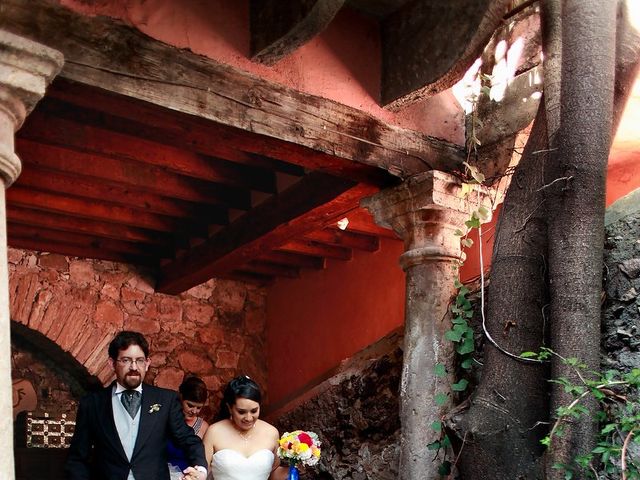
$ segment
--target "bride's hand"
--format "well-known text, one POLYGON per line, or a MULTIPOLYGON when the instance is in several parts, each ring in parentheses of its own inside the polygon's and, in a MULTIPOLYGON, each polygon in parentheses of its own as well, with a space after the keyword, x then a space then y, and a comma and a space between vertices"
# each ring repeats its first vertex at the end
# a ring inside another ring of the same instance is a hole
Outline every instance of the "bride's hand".
POLYGON ((184 477, 183 475, 183 480, 205 480, 206 478, 206 473, 201 471, 200 470, 193 467, 189 467, 184 470, 183 471, 184 477))

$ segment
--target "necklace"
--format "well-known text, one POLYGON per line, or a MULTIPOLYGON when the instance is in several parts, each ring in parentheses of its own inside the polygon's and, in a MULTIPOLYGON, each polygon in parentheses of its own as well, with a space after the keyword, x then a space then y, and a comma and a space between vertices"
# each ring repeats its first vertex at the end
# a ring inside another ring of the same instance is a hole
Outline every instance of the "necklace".
POLYGON ((234 425, 233 426, 234 431, 240 436, 245 444, 246 444, 251 440, 253 432, 253 428, 255 427, 255 422, 248 431, 244 431, 244 432, 240 430, 234 425))

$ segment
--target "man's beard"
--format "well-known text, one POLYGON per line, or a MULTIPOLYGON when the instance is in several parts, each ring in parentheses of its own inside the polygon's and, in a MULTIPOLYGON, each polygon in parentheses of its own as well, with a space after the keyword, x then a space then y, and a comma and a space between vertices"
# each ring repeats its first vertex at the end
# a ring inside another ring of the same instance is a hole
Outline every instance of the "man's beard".
POLYGON ((124 379, 125 386, 133 389, 138 387, 142 381, 142 378, 140 374, 127 374, 124 379))

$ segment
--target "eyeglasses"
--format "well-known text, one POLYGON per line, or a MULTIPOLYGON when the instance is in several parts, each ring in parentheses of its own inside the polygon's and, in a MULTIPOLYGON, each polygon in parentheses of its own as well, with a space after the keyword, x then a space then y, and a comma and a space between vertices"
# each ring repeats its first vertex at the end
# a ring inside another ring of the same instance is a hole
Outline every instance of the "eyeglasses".
POLYGON ((135 363, 139 369, 146 365, 147 359, 143 357, 143 358, 132 359, 127 357, 123 358, 121 358, 117 359, 117 362, 126 367, 129 368, 135 363))

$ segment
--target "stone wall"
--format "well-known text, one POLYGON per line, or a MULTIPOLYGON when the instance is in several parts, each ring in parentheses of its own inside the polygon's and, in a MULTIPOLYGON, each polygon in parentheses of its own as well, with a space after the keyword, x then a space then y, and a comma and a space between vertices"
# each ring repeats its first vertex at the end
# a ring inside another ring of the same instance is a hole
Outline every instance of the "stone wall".
POLYGON ((393 480, 398 479, 400 425, 399 418, 398 388, 402 365, 402 334, 394 332, 343 363, 332 376, 289 405, 284 406, 281 410, 287 413, 272 412, 268 417, 278 428, 281 433, 298 429, 315 431, 323 442, 321 460, 317 467, 308 469, 303 478, 316 479, 393 480))
POLYGON ((605 289, 606 299, 603 310, 602 333, 603 358, 604 368, 628 371, 633 368, 640 368, 640 298, 638 294, 640 290, 640 190, 636 190, 611 206, 607 212, 605 250, 604 260, 605 266, 605 289))
MULTIPOLYGON (((104 385, 112 380, 112 371, 107 359, 107 346, 115 333, 124 329, 136 330, 145 334, 150 344, 152 362, 146 380, 156 385, 175 389, 187 374, 200 375, 210 389, 211 414, 217 409, 221 386, 238 373, 246 373, 266 386, 266 360, 264 356, 263 335, 265 324, 265 293, 262 288, 238 282, 215 279, 193 288, 176 297, 154 293, 152 278, 148 273, 128 265, 13 249, 9 249, 10 307, 13 334, 35 340, 38 350, 51 350, 51 358, 64 354, 75 362, 87 377, 75 379, 86 386, 91 378, 104 385)), ((22 354, 14 351, 14 364, 26 365, 22 354)))

